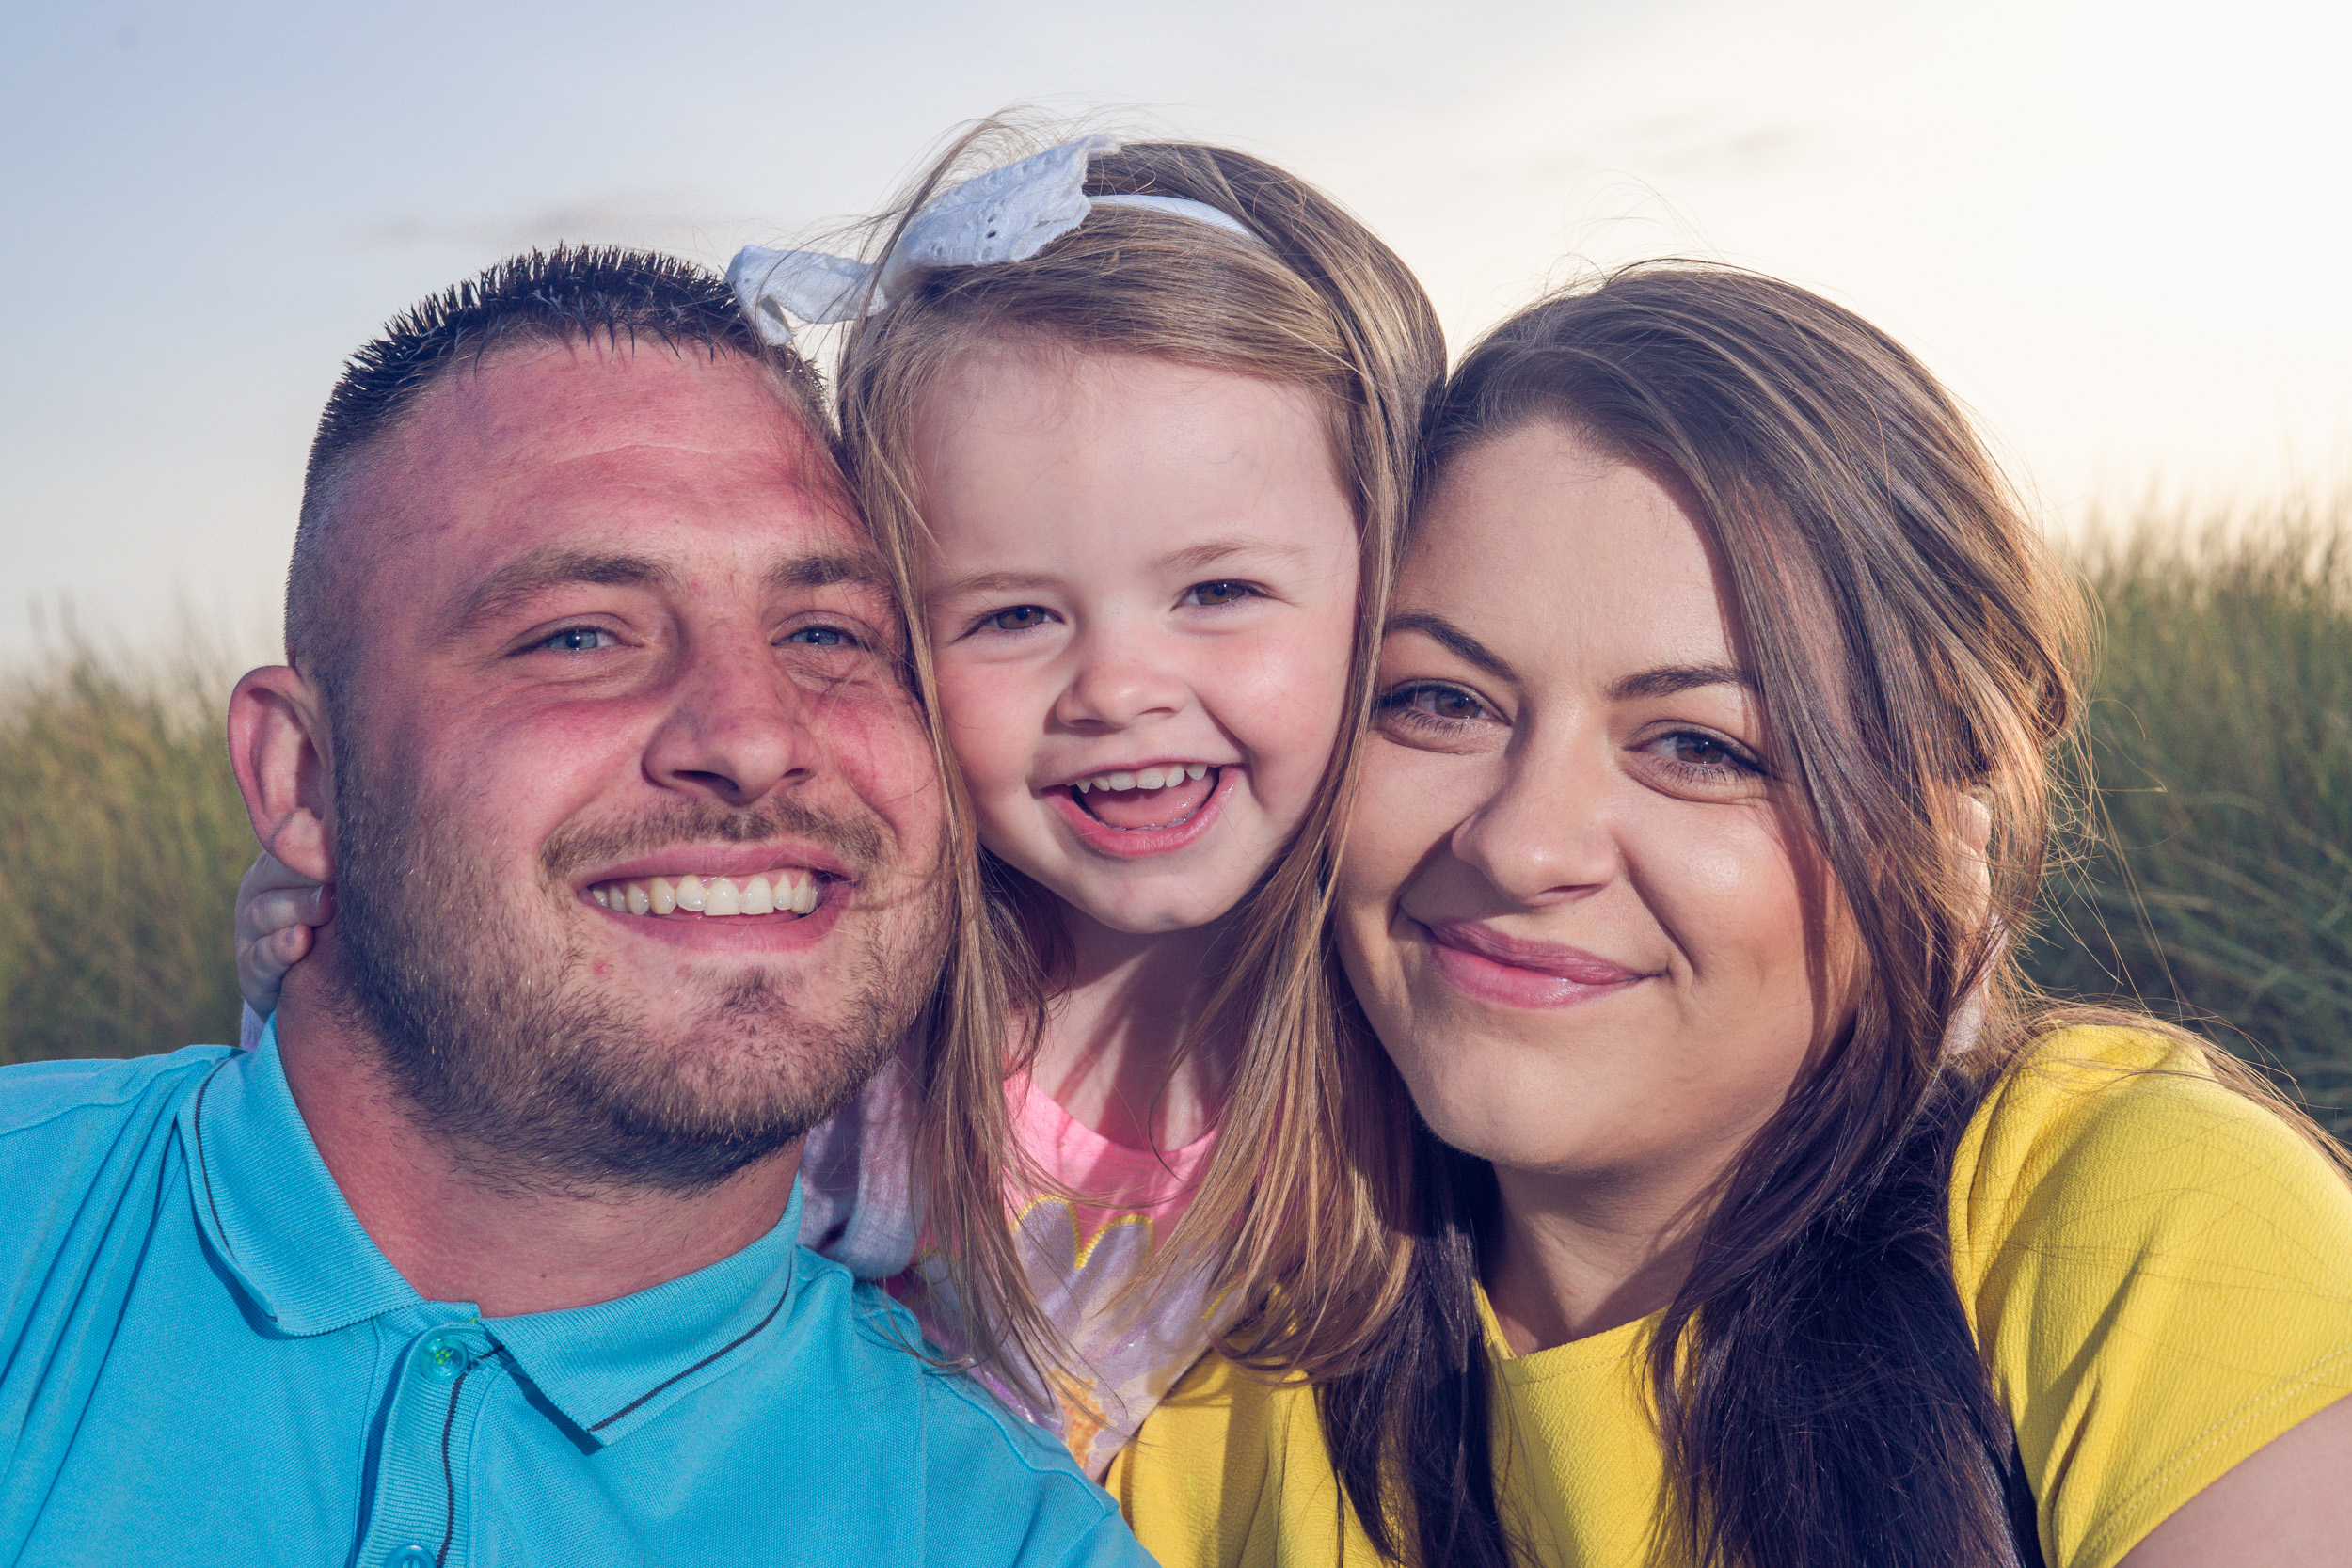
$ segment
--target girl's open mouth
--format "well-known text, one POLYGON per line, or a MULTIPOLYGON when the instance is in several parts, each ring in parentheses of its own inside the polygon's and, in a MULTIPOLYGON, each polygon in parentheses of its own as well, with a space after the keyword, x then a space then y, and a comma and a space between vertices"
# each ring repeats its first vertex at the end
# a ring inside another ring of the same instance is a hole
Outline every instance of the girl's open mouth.
POLYGON ((1100 775, 1046 790, 1042 798, 1083 845, 1096 852, 1121 859, 1148 857, 1179 850, 1202 837, 1219 817, 1223 802, 1236 788, 1244 770, 1236 765, 1184 764, 1100 775))
POLYGON ((1113 772, 1067 786, 1072 797, 1085 814, 1107 827, 1123 832, 1146 832, 1180 827, 1191 819, 1216 792, 1222 769, 1196 764, 1142 769, 1140 773, 1113 772))

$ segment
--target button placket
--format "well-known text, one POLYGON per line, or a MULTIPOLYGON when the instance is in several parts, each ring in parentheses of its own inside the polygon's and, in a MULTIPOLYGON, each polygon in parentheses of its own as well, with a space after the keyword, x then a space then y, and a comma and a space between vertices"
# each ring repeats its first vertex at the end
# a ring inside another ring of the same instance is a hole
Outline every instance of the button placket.
POLYGON ((463 1525, 469 1511, 470 1438, 473 1418, 496 1381, 495 1343, 477 1320, 435 1324, 415 1337, 397 1360, 373 1480, 373 1505, 358 1560, 359 1568, 458 1568, 464 1560, 463 1525))

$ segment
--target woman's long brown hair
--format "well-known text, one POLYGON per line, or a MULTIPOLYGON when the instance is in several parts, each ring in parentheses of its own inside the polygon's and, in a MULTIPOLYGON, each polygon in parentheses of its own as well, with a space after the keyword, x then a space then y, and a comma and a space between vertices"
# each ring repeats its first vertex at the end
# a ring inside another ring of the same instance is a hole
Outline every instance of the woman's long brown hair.
MULTIPOLYGON (((1677 487, 1714 543, 1741 663, 1758 689, 1771 771, 1823 872, 1817 904, 1851 926, 1865 959, 1854 1013, 1723 1180, 1688 1274, 1648 1342, 1648 1373, 1670 1484, 1663 1558, 1710 1568, 1970 1568, 2037 1560, 2032 1500, 1954 1284, 1945 1214, 1953 1148, 1988 1084, 2051 1016, 2033 1016, 2004 932, 2024 932, 2042 877, 2052 821, 2050 757, 2074 716, 2088 616, 1956 403, 1913 356, 1853 313, 1799 288, 1744 272, 1692 263, 1647 263, 1544 301, 1492 332, 1465 358, 1433 414, 1426 475, 1510 431, 1548 420, 1677 487), (1974 1049, 1949 1050, 1947 1032, 1972 991, 1987 1010, 1974 1049), (1991 812, 1994 838, 1981 864, 1963 847, 1970 796, 1991 812)), ((1401 1306, 1359 1345, 1358 1369, 1323 1384, 1318 1397, 1334 1461, 1361 1522, 1384 1550, 1428 1564, 1507 1563, 1513 1557, 1487 1450, 1489 1380, 1473 1301, 1481 1243, 1495 1215, 1491 1170, 1421 1133, 1405 1229, 1409 1278, 1401 1306)))
MULTIPOLYGON (((1233 963, 1189 1037, 1238 1042, 1216 1148, 1191 1205, 1115 1307, 1147 1302, 1160 1280, 1200 1270, 1226 1312, 1266 1341, 1301 1337, 1311 1324, 1246 1314, 1247 1305, 1339 1254, 1317 1276, 1359 1281, 1332 1307, 1371 1317, 1394 1295, 1377 1203, 1356 1188, 1394 1163, 1375 1156, 1398 1132, 1338 1092, 1337 975, 1324 938, 1334 845, 1369 706, 1379 630, 1409 497, 1418 429, 1445 368, 1441 332, 1424 294, 1400 259, 1342 207, 1306 182, 1248 154, 1200 144, 1146 141, 1092 159, 1088 194, 1155 194, 1200 200, 1239 219, 1259 244, 1189 216, 1107 206, 1025 261, 930 271, 851 326, 837 372, 841 436, 848 463, 909 607, 917 689, 932 691, 931 653, 919 606, 919 563, 928 535, 913 446, 927 402, 961 358, 987 345, 1143 356, 1305 388, 1325 410, 1336 469, 1354 504, 1359 539, 1359 611, 1341 738, 1297 835, 1244 905, 1233 963), (1310 1228, 1309 1210, 1351 1217, 1339 1236, 1310 1228)), ((1007 1072, 1025 1062, 1059 978, 1063 942, 1053 898, 1013 867, 980 849, 954 761, 938 740, 950 791, 958 955, 920 1069, 916 1187, 968 1336, 963 1351, 1032 1391, 1068 1349, 1034 1304, 1006 1220, 1005 1196, 1016 1173, 1036 1188, 1046 1179, 1021 1166, 1003 1092, 1007 1072)), ((1040 137, 991 120, 959 140, 873 230, 871 249, 883 252, 932 194, 955 179, 1035 149, 1040 137)))

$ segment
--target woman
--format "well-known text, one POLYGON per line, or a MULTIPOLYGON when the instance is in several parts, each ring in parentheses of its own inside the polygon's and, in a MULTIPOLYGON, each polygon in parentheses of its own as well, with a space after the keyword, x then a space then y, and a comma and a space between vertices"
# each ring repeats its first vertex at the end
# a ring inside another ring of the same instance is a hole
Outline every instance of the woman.
MULTIPOLYGON (((1330 1327, 1297 1358, 1323 1374, 1276 1386, 1214 1360, 1181 1385, 1111 1477, 1139 1535, 1164 1562, 1369 1560, 1375 1550, 1422 1563, 2172 1564, 2352 1560, 2352 1201, 2331 1148, 2220 1054, 2148 1019, 2033 1007, 2005 941, 2033 907, 2052 815, 2048 755, 2073 718, 2080 611, 1951 400, 1898 344, 1827 301, 1746 273, 1660 265, 1537 306, 1487 338, 1458 371, 1436 420, 1424 499, 1382 654, 1378 721, 1338 889, 1341 956, 1392 1073, 1369 1051, 1347 1080, 1361 1120, 1402 1088, 1426 1129, 1387 1203, 1403 1262, 1383 1312, 1330 1327)), ((1362 1222, 1335 1191, 1312 1217, 1334 1236, 1362 1222)), ((1290 1298, 1284 1314, 1333 1324, 1312 1298, 1290 1298)))

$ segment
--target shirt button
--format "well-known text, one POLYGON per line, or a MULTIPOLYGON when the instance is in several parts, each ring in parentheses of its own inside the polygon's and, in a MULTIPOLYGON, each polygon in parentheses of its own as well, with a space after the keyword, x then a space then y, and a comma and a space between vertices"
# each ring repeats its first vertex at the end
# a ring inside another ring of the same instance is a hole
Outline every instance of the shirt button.
MULTIPOLYGON (((413 1354, 412 1362, 417 1370, 425 1376, 440 1382, 453 1382, 466 1370, 475 1357, 463 1334, 444 1331, 428 1337, 420 1342, 413 1354)), ((409 1560, 395 1554, 394 1559, 388 1559, 388 1568, 412 1568, 409 1560)), ((416 1551, 421 1548, 405 1547, 401 1551, 416 1551)), ((423 1561, 432 1561, 429 1553, 423 1561)))
POLYGON ((383 1560, 383 1568, 438 1568, 437 1560, 434 1553, 420 1545, 411 1544, 394 1548, 383 1560))

